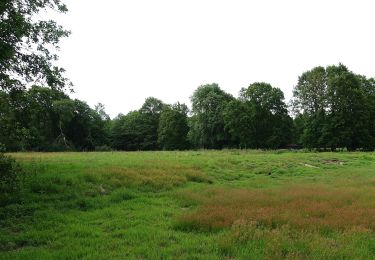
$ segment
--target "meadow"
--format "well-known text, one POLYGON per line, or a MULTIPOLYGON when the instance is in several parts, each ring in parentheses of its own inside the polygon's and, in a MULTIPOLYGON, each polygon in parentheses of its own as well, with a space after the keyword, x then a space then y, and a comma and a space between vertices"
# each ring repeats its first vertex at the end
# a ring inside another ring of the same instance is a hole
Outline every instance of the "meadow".
POLYGON ((10 153, 22 166, 25 172, 18 201, 0 208, 0 259, 69 259, 73 258, 92 259, 124 258, 129 259, 268 259, 375 258, 375 153, 353 152, 320 153, 297 151, 263 151, 225 150, 221 151, 67 153, 10 153))

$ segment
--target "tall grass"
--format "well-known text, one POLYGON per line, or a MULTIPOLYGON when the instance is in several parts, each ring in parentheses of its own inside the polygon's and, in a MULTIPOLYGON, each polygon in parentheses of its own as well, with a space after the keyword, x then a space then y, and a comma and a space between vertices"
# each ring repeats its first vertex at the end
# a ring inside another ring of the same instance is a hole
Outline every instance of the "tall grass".
POLYGON ((222 151, 151 152, 59 153, 18 153, 10 155, 20 163, 25 173, 20 200, 14 201, 0 208, 0 259, 101 259, 105 258, 138 259, 225 259, 338 258, 371 259, 375 257, 374 211, 375 207, 375 153, 311 153, 305 152, 228 150, 222 151))
POLYGON ((184 214, 178 218, 178 227, 186 230, 204 230, 208 231, 231 227, 236 223, 256 223, 257 226, 275 228, 285 225, 304 230, 346 230, 355 228, 372 231, 375 229, 375 201, 367 195, 375 193, 375 186, 369 186, 343 189, 307 185, 303 186, 293 186, 286 188, 262 190, 230 189, 219 188, 206 190, 204 195, 198 196, 187 191, 184 196, 189 200, 195 200, 203 203, 193 212, 184 214))

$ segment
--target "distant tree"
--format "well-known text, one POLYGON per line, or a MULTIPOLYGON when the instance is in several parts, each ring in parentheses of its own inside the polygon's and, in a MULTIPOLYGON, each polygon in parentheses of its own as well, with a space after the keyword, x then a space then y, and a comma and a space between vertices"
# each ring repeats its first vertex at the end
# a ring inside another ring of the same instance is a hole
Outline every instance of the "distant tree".
POLYGON ((110 119, 109 115, 105 112, 105 108, 104 104, 100 103, 96 104, 98 105, 95 105, 94 109, 96 113, 97 114, 99 115, 101 119, 105 121, 110 120, 110 119))
POLYGON ((183 150, 188 148, 188 143, 187 136, 189 129, 187 119, 188 107, 184 104, 177 103, 171 106, 164 106, 164 107, 160 115, 159 125, 158 132, 158 142, 162 150, 183 150))
POLYGON ((29 149, 34 150, 48 150, 51 143, 53 143, 59 133, 58 122, 58 117, 53 108, 53 102, 70 98, 62 92, 57 90, 38 86, 34 86, 25 93, 27 98, 27 102, 22 112, 22 114, 27 116, 26 120, 22 123, 30 132, 32 138, 29 142, 29 149))
POLYGON ((255 132, 255 121, 254 117, 256 113, 254 112, 255 106, 249 102, 242 100, 231 100, 227 105, 223 114, 225 125, 225 129, 230 135, 234 144, 238 144, 239 148, 251 148, 256 147, 255 132))
POLYGON ((74 111, 70 121, 66 125, 66 136, 69 141, 74 145, 75 149, 82 150, 94 150, 96 147, 106 145, 108 142, 108 133, 106 129, 105 122, 101 117, 95 110, 90 108, 85 102, 78 100, 73 100, 74 107, 74 111))
POLYGON ((162 111, 164 107, 164 103, 160 100, 156 98, 152 97, 148 97, 140 109, 140 113, 145 114, 153 115, 156 119, 159 116, 162 111))
POLYGON ((196 149, 201 148, 201 128, 200 130, 201 124, 199 124, 197 118, 198 118, 197 115, 193 115, 189 117, 188 116, 187 121, 189 130, 187 136, 188 142, 191 148, 192 148, 196 149))
POLYGON ((363 76, 357 75, 350 71, 346 66, 340 64, 337 66, 329 66, 326 68, 318 67, 306 72, 302 74, 293 92, 294 96, 293 101, 294 108, 297 113, 303 115, 304 119, 304 130, 301 136, 301 140, 304 146, 311 148, 329 148, 333 150, 337 148, 345 148, 352 150, 358 148, 373 149, 374 145, 374 135, 373 131, 374 119, 374 111, 372 103, 372 98, 374 89, 373 79, 368 79, 363 76))
POLYGON ((231 95, 225 92, 215 83, 211 84, 203 85, 196 90, 191 98, 192 104, 192 113, 196 116, 194 124, 194 131, 199 131, 194 134, 198 142, 197 146, 204 148, 215 149, 221 148, 230 144, 230 138, 228 132, 225 130, 224 125, 223 113, 227 103, 234 99, 231 95))
POLYGON ((54 88, 65 88, 70 83, 63 75, 64 70, 52 64, 59 58, 53 50, 58 49, 58 45, 61 38, 69 35, 69 32, 65 30, 55 22, 51 20, 40 20, 38 14, 43 10, 49 9, 63 13, 67 11, 66 6, 59 0, 2 0, 0 4, 0 88, 4 90, 19 89, 24 87, 26 83, 35 82, 47 85, 54 88))
POLYGON ((27 109, 28 105, 28 100, 27 96, 25 92, 21 90, 13 90, 6 93, 8 98, 4 101, 7 102, 6 107, 8 108, 8 112, 5 116, 8 120, 8 134, 0 133, 0 135, 3 135, 5 139, 9 139, 8 140, 6 148, 11 151, 18 150, 25 150, 29 149, 28 144, 31 138, 30 130, 27 126, 29 119, 29 113, 27 109))
POLYGON ((111 138, 114 149, 125 150, 155 150, 159 149, 158 140, 158 129, 160 116, 165 105, 162 101, 152 97, 148 97, 145 101, 141 108, 137 111, 132 111, 125 115, 120 115, 114 119, 111 132, 111 138))
POLYGON ((0 139, 7 139, 4 143, 9 151, 18 150, 46 150, 55 139, 58 133, 58 118, 52 108, 53 102, 58 100, 68 98, 65 94, 59 91, 48 88, 33 86, 28 91, 18 90, 12 90, 8 93, 2 92, 4 99, 2 103, 2 110, 6 108, 3 115, 0 116, 0 121, 5 120, 0 130, 0 139))
POLYGON ((365 149, 370 150, 374 150, 375 146, 375 79, 371 78, 367 79, 366 77, 362 76, 358 76, 365 93, 365 102, 369 116, 368 125, 367 125, 371 137, 370 138, 364 146, 365 149))
POLYGON ((113 126, 111 132, 112 145, 115 149, 122 150, 128 150, 132 151, 137 150, 144 150, 144 141, 148 131, 144 116, 138 111, 132 111, 125 115, 120 115, 114 119, 113 126))
POLYGON ((328 81, 327 79, 328 103, 327 110, 328 118, 326 126, 322 131, 330 133, 328 141, 328 145, 333 149, 337 147, 345 147, 350 150, 367 146, 368 142, 372 139, 368 123, 371 117, 370 113, 371 109, 368 105, 366 96, 367 96, 366 90, 362 84, 359 76, 350 71, 344 65, 340 64, 341 65, 327 67, 328 81))
POLYGON ((147 98, 139 111, 141 116, 141 121, 143 125, 143 140, 141 146, 141 150, 155 150, 159 149, 158 140, 158 132, 159 122, 160 116, 165 105, 162 101, 153 97, 147 98))
POLYGON ((293 120, 293 143, 296 144, 303 146, 302 145, 302 138, 306 123, 306 116, 302 114, 297 114, 293 120))
POLYGON ((110 149, 110 133, 112 125, 112 120, 111 120, 109 115, 106 113, 104 104, 98 103, 94 108, 94 110, 92 110, 93 118, 92 130, 93 134, 94 144, 96 148, 102 149, 104 147, 108 149, 110 149))
MULTIPOLYGON (((20 134, 19 136, 21 126, 17 121, 16 116, 11 104, 10 98, 8 93, 0 91, 0 146, 4 146, 8 151, 20 150, 22 146, 22 140, 19 140, 20 134)), ((3 151, 0 147, 0 153, 3 151)))
POLYGON ((247 88, 243 88, 240 92, 240 97, 238 101, 233 101, 226 107, 225 118, 226 128, 231 134, 235 138, 239 140, 241 147, 262 148, 276 148, 284 146, 292 140, 292 130, 293 120, 289 117, 284 99, 283 92, 277 88, 273 88, 269 83, 253 83, 247 88))
POLYGON ((92 134, 92 130, 94 126, 94 122, 95 111, 90 108, 85 102, 78 100, 72 100, 74 106, 74 110, 73 115, 71 119, 67 124, 66 129, 66 134, 69 141, 73 143, 76 149, 81 150, 95 150, 94 138, 92 134))
POLYGON ((311 70, 305 72, 299 77, 298 82, 293 91, 293 98, 292 102, 294 110, 298 118, 303 118, 304 125, 303 128, 304 129, 300 135, 300 140, 304 146, 310 148, 328 146, 324 140, 329 138, 329 131, 326 131, 323 137, 323 128, 326 124, 327 120, 328 90, 327 73, 325 67, 316 67, 311 70))
POLYGON ((0 91, 0 142, 10 151, 28 150, 39 151, 50 151, 70 149, 85 150, 92 150, 99 146, 109 145, 109 119, 103 120, 102 118, 105 113, 103 105, 100 112, 90 108, 86 103, 79 100, 72 100, 60 90, 37 86, 33 86, 26 90, 22 90, 0 91))
POLYGON ((270 84, 261 82, 257 82, 252 84, 247 88, 242 88, 240 92, 240 99, 244 100, 249 101, 254 104, 257 108, 261 108, 263 110, 268 111, 272 114, 286 114, 287 112, 286 105, 284 101, 284 95, 282 91, 278 88, 273 88, 270 84))
POLYGON ((304 113, 310 115, 315 114, 321 112, 325 110, 327 106, 327 73, 325 67, 315 67, 315 68, 304 73, 299 77, 298 82, 293 91, 294 98, 293 99, 293 104, 294 108, 297 113, 304 113))
POLYGON ((75 104, 73 100, 67 98, 67 99, 58 100, 53 102, 53 108, 54 112, 58 115, 58 120, 59 134, 57 138, 56 139, 56 143, 62 145, 66 148, 71 148, 65 132, 70 122, 74 116, 75 108, 76 110, 75 104))

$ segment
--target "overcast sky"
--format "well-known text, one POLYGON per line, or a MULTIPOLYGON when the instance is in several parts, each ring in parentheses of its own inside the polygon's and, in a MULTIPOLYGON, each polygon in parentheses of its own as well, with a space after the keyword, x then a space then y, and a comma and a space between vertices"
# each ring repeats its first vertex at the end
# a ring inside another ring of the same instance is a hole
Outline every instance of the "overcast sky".
POLYGON ((216 82, 224 90, 236 96, 241 88, 258 81, 268 82, 284 91, 287 101, 291 97, 293 87, 301 73, 316 66, 343 63, 353 71, 371 77, 375 77, 375 0, 369 0, 237 0, 108 0, 104 1, 82 0, 66 0, 69 10, 66 15, 54 17, 73 34, 61 42, 60 63, 67 71, 67 76, 73 81, 75 92, 74 97, 85 101, 92 106, 99 102, 103 103, 111 117, 139 108, 147 96, 154 96, 168 103, 185 102, 190 106, 190 96, 199 85, 216 82))

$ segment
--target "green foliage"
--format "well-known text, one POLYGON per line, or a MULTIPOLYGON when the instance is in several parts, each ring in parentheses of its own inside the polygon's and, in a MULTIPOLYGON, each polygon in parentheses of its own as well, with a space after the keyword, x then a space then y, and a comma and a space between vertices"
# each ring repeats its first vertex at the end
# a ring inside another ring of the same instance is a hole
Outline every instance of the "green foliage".
POLYGON ((0 88, 4 90, 22 89, 27 83, 34 82, 42 83, 54 88, 63 88, 69 84, 68 80, 63 76, 64 70, 52 64, 59 58, 52 50, 57 49, 59 44, 60 38, 69 36, 69 32, 65 30, 54 21, 50 20, 42 20, 38 19, 41 11, 46 10, 51 10, 63 13, 67 11, 66 6, 59 0, 48 0, 44 1, 36 0, 1 0, 0 6, 0 88))
POLYGON ((112 128, 111 129, 111 135, 112 145, 115 149, 122 150, 131 150, 129 151, 141 150, 143 143, 144 137, 143 139, 145 129, 144 126, 145 126, 144 119, 141 113, 137 111, 133 111, 125 115, 120 115, 114 119, 112 128))
POLYGON ((336 66, 318 67, 306 72, 301 75, 295 88, 292 102, 294 115, 294 121, 289 115, 283 92, 267 83, 257 82, 241 90, 237 99, 224 91, 216 84, 202 85, 195 90, 191 98, 192 110, 189 116, 186 105, 177 104, 173 105, 164 104, 161 100, 151 97, 147 98, 141 108, 111 120, 100 102, 93 110, 84 101, 74 100, 59 89, 34 86, 26 90, 13 89, 6 91, 0 91, 0 142, 10 151, 62 151, 71 150, 92 151, 96 149, 114 150, 181 150, 189 148, 200 149, 244 148, 269 149, 299 147, 322 150, 328 149, 375 150, 375 81, 349 71, 343 64, 336 66))
POLYGON ((284 96, 281 90, 277 88, 273 88, 270 84, 264 83, 253 83, 246 89, 241 90, 239 99, 228 104, 225 111, 224 116, 226 130, 230 133, 233 139, 239 142, 240 147, 249 148, 277 148, 282 147, 292 141, 292 120, 288 115, 284 100, 284 96))
POLYGON ((339 64, 338 66, 329 66, 326 68, 318 67, 304 73, 300 77, 297 85, 294 90, 294 97, 293 104, 296 112, 303 115, 305 124, 301 139, 303 146, 311 148, 329 148, 333 150, 337 148, 346 148, 351 151, 360 148, 368 150, 373 150, 375 146, 374 139, 374 116, 375 110, 373 105, 374 89, 374 80, 360 75, 356 75, 343 65, 339 64))
POLYGON ((306 122, 306 116, 302 114, 298 114, 293 120, 293 125, 292 129, 293 133, 293 143, 299 145, 303 144, 302 143, 302 137, 304 129, 306 122))
POLYGON ((0 206, 4 206, 6 204, 11 202, 15 198, 19 191, 22 172, 20 167, 13 158, 11 158, 5 155, 0 150, 0 206))
POLYGON ((191 98, 192 104, 192 112, 196 117, 192 131, 198 131, 190 135, 195 136, 197 143, 193 144, 199 147, 213 149, 222 148, 230 144, 230 138, 224 127, 223 113, 227 103, 234 99, 231 95, 225 92, 215 83, 211 84, 199 86, 194 92, 191 98))
POLYGON ((160 118, 158 130, 158 142, 162 150, 183 150, 188 148, 188 143, 187 136, 189 129, 187 119, 188 107, 184 104, 180 104, 178 103, 172 106, 165 106, 160 115, 160 118))
POLYGON ((255 112, 255 108, 252 103, 239 100, 233 100, 227 105, 223 114, 225 124, 225 128, 231 136, 233 142, 239 144, 239 148, 246 148, 255 147, 254 128, 255 123, 254 118, 255 112))
POLYGON ((143 125, 143 141, 141 145, 141 150, 155 150, 159 149, 158 140, 158 128, 159 124, 160 116, 165 105, 162 101, 153 97, 147 98, 139 111, 142 119, 143 125))
POLYGON ((271 112, 273 114, 283 114, 287 113, 286 106, 284 102, 284 95, 282 91, 278 88, 273 88, 270 84, 261 82, 257 82, 252 84, 247 88, 243 88, 240 92, 240 98, 251 102, 258 108, 267 111, 271 112))
POLYGON ((7 93, 0 91, 0 95, 2 99, 0 110, 2 124, 0 124, 0 142, 4 143, 8 150, 43 150, 52 144, 58 131, 57 126, 58 120, 52 108, 53 101, 68 97, 61 92, 51 89, 34 86, 27 91, 12 91, 7 93))
POLYGON ((158 141, 158 129, 160 116, 164 107, 164 103, 156 98, 151 97, 146 99, 143 105, 139 111, 132 111, 125 115, 120 115, 114 119, 113 125, 111 131, 112 144, 115 149, 124 150, 156 150, 159 148, 158 141))
POLYGON ((372 141, 373 137, 370 136, 370 115, 375 111, 371 109, 366 101, 366 96, 368 95, 358 76, 348 70, 345 66, 340 64, 339 66, 331 66, 327 67, 328 81, 328 103, 329 107, 327 112, 328 116, 327 124, 332 137, 329 146, 333 148, 340 147, 345 147, 350 150, 366 147, 372 141))
POLYGON ((305 113, 309 115, 317 113, 325 109, 327 104, 327 74, 325 68, 321 67, 317 67, 309 71, 305 72, 299 77, 298 82, 293 91, 294 98, 293 103, 294 108, 297 112, 301 112, 305 113))
POLYGON ((193 115, 189 117, 188 116, 187 121, 189 129, 187 136, 188 141, 190 145, 190 147, 196 149, 201 148, 200 143, 201 132, 200 127, 202 126, 198 123, 198 119, 197 115, 193 115))
POLYGON ((67 95, 60 91, 48 88, 34 86, 27 90, 13 90, 8 93, 0 90, 0 142, 4 144, 9 151, 27 150, 46 151, 58 151, 75 149, 84 150, 92 150, 97 146, 105 145, 109 143, 108 137, 109 129, 109 119, 103 120, 101 115, 83 102, 78 100, 71 100, 67 95))
POLYGON ((59 116, 59 120, 61 124, 61 125, 65 125, 69 123, 72 119, 74 115, 75 110, 75 106, 74 101, 67 98, 68 99, 63 99, 53 102, 53 109, 55 113, 59 116))

